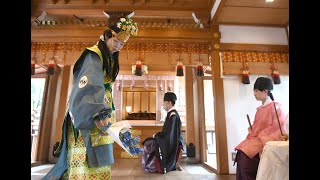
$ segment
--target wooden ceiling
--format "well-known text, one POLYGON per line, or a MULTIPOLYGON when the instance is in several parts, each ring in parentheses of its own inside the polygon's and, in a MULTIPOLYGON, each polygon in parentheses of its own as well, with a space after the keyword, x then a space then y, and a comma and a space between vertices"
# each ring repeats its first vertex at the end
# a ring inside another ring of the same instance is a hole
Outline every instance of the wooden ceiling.
POLYGON ((85 25, 93 27, 106 25, 107 18, 103 13, 103 11, 110 13, 116 11, 135 11, 134 20, 138 22, 140 27, 154 27, 161 28, 168 27, 191 28, 198 28, 192 15, 193 11, 205 28, 210 28, 210 24, 226 24, 264 26, 276 26, 287 27, 289 20, 289 0, 276 0, 272 3, 268 3, 263 0, 223 0, 219 1, 213 0, 32 0, 31 9, 31 19, 32 27, 41 26, 53 26, 52 21, 54 21, 54 26, 79 25, 85 25), (41 21, 51 21, 49 24, 36 23, 37 18, 41 21), (214 6, 215 15, 211 19, 211 12, 214 6), (42 12, 45 12, 42 17, 42 12))
POLYGON ((152 38, 158 42, 165 41, 171 38, 172 40, 197 41, 208 41, 208 37, 211 33, 212 25, 226 24, 231 25, 262 26, 283 27, 287 27, 289 22, 289 0, 275 0, 271 4, 262 0, 161 0, 31 0, 31 38, 32 42, 95 42, 97 38, 107 25, 107 18, 103 12, 110 14, 126 11, 135 11, 135 15, 131 18, 139 24, 139 32, 137 38, 133 38, 133 42, 136 40, 143 40, 148 38, 152 38), (200 28, 193 18, 192 13, 201 21, 203 28, 200 28), (156 38, 151 34, 157 34, 156 38))
POLYGON ((216 13, 214 17, 214 21, 218 24, 224 24, 247 25, 270 26, 274 26, 287 27, 289 24, 289 0, 274 0, 274 2, 267 2, 264 0, 221 0, 220 6, 216 13))

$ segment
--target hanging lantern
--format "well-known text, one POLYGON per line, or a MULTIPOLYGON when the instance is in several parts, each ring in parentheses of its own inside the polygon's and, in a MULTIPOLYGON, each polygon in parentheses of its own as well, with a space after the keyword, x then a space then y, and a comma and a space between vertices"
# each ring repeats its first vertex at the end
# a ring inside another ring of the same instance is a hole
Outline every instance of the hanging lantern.
POLYGON ((247 70, 243 70, 242 73, 242 83, 245 84, 250 84, 249 75, 249 71, 247 70))
POLYGON ((184 76, 183 67, 183 63, 182 65, 181 61, 178 61, 176 68, 176 76, 184 76))
POLYGON ((34 75, 35 73, 35 60, 32 59, 31 64, 31 75, 34 75))
POLYGON ((142 67, 141 62, 142 61, 138 61, 136 62, 135 75, 138 76, 142 76, 142 70, 141 65, 142 67))
POLYGON ((271 75, 272 75, 273 80, 274 84, 280 84, 281 83, 280 78, 280 76, 277 70, 274 70, 271 75))
POLYGON ((243 62, 242 65, 242 76, 241 74, 242 78, 242 83, 245 84, 250 84, 249 73, 249 68, 248 63, 243 62))
POLYGON ((54 75, 54 72, 55 64, 53 59, 52 58, 49 62, 47 72, 48 75, 54 75))
POLYGON ((270 65, 270 66, 272 73, 271 74, 273 81, 274 84, 280 84, 281 83, 280 78, 280 76, 277 69, 274 65, 274 63, 273 61, 270 65))
POLYGON ((179 45, 179 57, 176 68, 176 76, 184 76, 183 67, 183 65, 181 61, 182 59, 180 57, 181 49, 181 45, 179 45))
POLYGON ((280 78, 280 76, 277 70, 274 69, 271 74, 273 79, 274 84, 280 84, 281 83, 280 78))
POLYGON ((199 59, 196 69, 196 76, 201 77, 205 76, 204 75, 204 72, 202 63, 201 63, 199 59))

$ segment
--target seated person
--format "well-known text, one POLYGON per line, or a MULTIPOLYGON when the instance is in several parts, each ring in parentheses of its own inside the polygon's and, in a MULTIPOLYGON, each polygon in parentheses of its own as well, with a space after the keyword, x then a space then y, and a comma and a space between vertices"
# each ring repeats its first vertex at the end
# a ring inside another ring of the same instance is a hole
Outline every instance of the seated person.
POLYGON ((161 152, 160 164, 161 168, 164 172, 164 173, 178 169, 181 170, 181 166, 177 164, 180 152, 183 146, 183 140, 181 130, 181 121, 178 112, 174 109, 175 102, 177 99, 176 95, 172 92, 167 92, 164 96, 163 103, 164 109, 168 112, 161 132, 158 132, 152 136, 156 139, 156 141, 160 148, 161 152))

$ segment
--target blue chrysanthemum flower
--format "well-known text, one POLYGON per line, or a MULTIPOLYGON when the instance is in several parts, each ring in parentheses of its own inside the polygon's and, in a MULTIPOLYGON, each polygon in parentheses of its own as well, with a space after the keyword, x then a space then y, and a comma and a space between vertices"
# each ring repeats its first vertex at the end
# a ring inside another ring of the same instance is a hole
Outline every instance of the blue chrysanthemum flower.
POLYGON ((120 134, 120 136, 119 136, 121 141, 125 147, 126 148, 127 148, 130 153, 130 154, 134 155, 138 155, 142 153, 143 151, 143 149, 142 148, 138 148, 137 146, 140 140, 140 138, 141 137, 137 136, 134 138, 132 137, 132 133, 130 131, 126 131, 125 133, 120 134))
POLYGON ((132 144, 133 142, 133 145, 137 145, 140 140, 139 136, 136 136, 133 140, 132 144))

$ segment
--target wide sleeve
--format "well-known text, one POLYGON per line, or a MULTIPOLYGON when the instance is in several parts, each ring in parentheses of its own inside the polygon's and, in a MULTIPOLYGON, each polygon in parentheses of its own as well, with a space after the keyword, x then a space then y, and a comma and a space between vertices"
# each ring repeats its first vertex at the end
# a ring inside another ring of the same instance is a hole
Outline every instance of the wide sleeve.
POLYGON ((176 140, 178 139, 178 141, 180 137, 177 137, 178 133, 177 131, 177 127, 175 126, 179 125, 176 123, 177 119, 177 116, 175 115, 171 115, 165 122, 163 126, 163 127, 162 131, 155 134, 155 138, 156 138, 159 144, 163 144, 162 143, 170 146, 174 144, 176 144, 176 140))
POLYGON ((280 125, 280 127, 279 126, 279 125, 276 114, 274 110, 272 111, 274 115, 273 114, 272 119, 270 125, 270 126, 262 130, 257 136, 263 145, 265 145, 266 142, 271 141, 275 141, 280 140, 281 134, 280 128, 281 127, 282 132, 284 133, 283 127, 285 118, 285 114, 280 107, 279 109, 278 107, 277 111, 279 119, 280 125))
POLYGON ((69 108, 72 116, 74 120, 74 124, 75 128, 80 129, 89 129, 95 126, 94 121, 100 116, 99 120, 104 117, 101 115, 107 115, 111 112, 111 108, 104 101, 105 92, 104 81, 104 74, 102 68, 102 64, 98 55, 92 52, 88 52, 84 57, 83 62, 81 67, 75 70, 74 74, 77 74, 77 77, 74 77, 74 85, 70 96, 69 103, 69 108))
POLYGON ((166 137, 166 136, 168 133, 169 131, 170 133, 171 125, 169 121, 170 121, 170 118, 168 122, 168 120, 166 121, 165 122, 162 128, 162 131, 156 133, 155 136, 156 137, 157 136, 161 138, 166 137))

